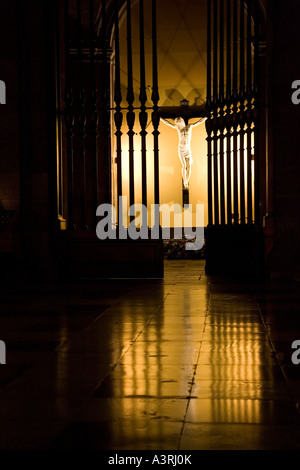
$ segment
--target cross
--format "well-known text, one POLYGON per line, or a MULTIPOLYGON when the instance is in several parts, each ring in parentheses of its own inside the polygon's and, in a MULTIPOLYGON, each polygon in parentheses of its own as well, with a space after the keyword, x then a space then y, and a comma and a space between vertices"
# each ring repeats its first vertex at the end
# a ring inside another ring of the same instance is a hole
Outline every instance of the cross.
POLYGON ((163 123, 177 129, 179 136, 178 154, 182 165, 183 198, 183 205, 189 204, 189 182, 191 171, 191 166, 193 161, 190 147, 192 128, 200 124, 206 120, 207 112, 206 114, 205 105, 201 106, 189 106, 189 102, 186 100, 182 100, 179 107, 159 107, 159 113, 163 123), (200 119, 193 124, 189 124, 189 120, 196 117, 200 119), (171 123, 166 119, 170 119, 174 120, 174 124, 171 123))

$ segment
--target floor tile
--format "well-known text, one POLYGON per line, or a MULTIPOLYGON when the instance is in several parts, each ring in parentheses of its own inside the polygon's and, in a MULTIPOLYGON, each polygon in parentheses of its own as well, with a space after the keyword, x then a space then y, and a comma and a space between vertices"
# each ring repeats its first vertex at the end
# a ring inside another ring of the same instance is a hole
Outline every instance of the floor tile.
POLYGON ((291 340, 300 339, 300 297, 289 284, 224 279, 206 275, 204 260, 166 261, 164 280, 124 280, 71 283, 67 285, 40 285, 8 286, 0 299, 0 336, 7 346, 7 365, 0 365, 0 449, 141 450, 193 450, 300 449, 300 367, 291 362, 291 340))
POLYGON ((177 450, 182 423, 179 423, 149 420, 135 421, 128 420, 126 421, 106 423, 106 427, 100 423, 74 422, 61 431, 48 448, 51 450, 100 450, 104 449, 129 450, 177 450))
POLYGON ((238 450, 242 451, 247 450, 299 450, 299 427, 296 425, 276 425, 238 424, 195 424, 187 423, 185 425, 180 445, 180 450, 238 450))
POLYGON ((300 425, 300 416, 296 414, 293 405, 288 401, 280 400, 239 398, 230 397, 232 398, 197 398, 190 400, 189 406, 186 417, 186 422, 226 423, 261 424, 296 424, 300 425))

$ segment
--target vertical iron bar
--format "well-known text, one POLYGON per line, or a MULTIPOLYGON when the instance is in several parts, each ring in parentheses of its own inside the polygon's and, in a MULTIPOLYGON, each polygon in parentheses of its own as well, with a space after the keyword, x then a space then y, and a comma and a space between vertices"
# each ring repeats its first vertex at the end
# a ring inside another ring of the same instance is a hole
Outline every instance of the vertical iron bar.
POLYGON ((212 142, 211 129, 211 125, 212 121, 207 119, 206 123, 207 141, 207 176, 208 198, 208 225, 212 225, 213 221, 213 215, 212 194, 212 155, 211 146, 212 142))
POLYGON ((258 93, 259 75, 259 0, 254 0, 254 82, 255 92, 258 93))
POLYGON ((213 26, 213 99, 215 107, 217 105, 218 97, 218 28, 218 11, 217 7, 218 3, 218 0, 214 0, 214 4, 213 13, 214 17, 213 26))
POLYGON ((86 218, 87 209, 86 204, 87 204, 86 183, 86 157, 84 141, 85 137, 85 126, 86 122, 85 109, 85 101, 83 83, 83 69, 82 71, 83 64, 82 41, 82 25, 81 4, 81 0, 77 0, 76 4, 77 24, 77 54, 78 88, 78 93, 77 126, 77 133, 78 139, 77 143, 78 153, 78 167, 76 172, 78 177, 78 203, 80 214, 78 220, 80 220, 80 229, 88 229, 86 218), (80 180, 82 184, 79 184, 80 180))
MULTIPOLYGON (((95 77, 95 43, 94 22, 94 0, 89 0, 89 38, 90 44, 89 42, 90 48, 90 83, 91 91, 92 95, 94 93, 96 88, 95 77)), ((103 9, 103 4, 102 7, 103 9)))
MULTIPOLYGON (((133 86, 132 56, 132 39, 131 16, 131 0, 127 0, 127 62, 128 82, 126 99, 128 104, 127 120, 129 141, 129 194, 130 206, 134 205, 135 199, 135 193, 134 170, 134 133, 133 129, 135 120, 135 114, 133 108, 134 97, 133 86)), ((133 220, 135 218, 132 216, 133 220)))
POLYGON ((212 193, 212 144, 211 125, 212 121, 207 119, 206 124, 207 135, 208 151, 208 163, 207 161, 208 169, 208 220, 208 224, 209 226, 213 224, 213 214, 212 193))
POLYGON ((64 27, 65 39, 64 37, 65 45, 65 115, 66 137, 67 168, 68 186, 68 192, 67 226, 69 230, 73 230, 76 228, 74 224, 74 184, 73 173, 74 167, 72 145, 74 125, 73 100, 73 94, 71 78, 70 44, 69 11, 69 0, 64 0, 64 27))
MULTIPOLYGON (((97 104, 95 76, 95 50, 94 15, 94 0, 89 0, 89 19, 90 41, 90 110, 90 117, 89 115, 90 123, 91 147, 91 155, 90 155, 93 174, 92 187, 93 215, 96 216, 96 211, 98 204, 98 177, 97 179, 98 172, 97 155, 98 157, 97 146, 97 104)), ((95 223, 97 222, 95 218, 95 223)))
POLYGON ((59 5, 58 0, 55 0, 55 39, 56 75, 56 128, 57 150, 57 216, 63 216, 64 211, 63 198, 63 172, 62 149, 62 118, 61 101, 61 68, 60 45, 60 16, 59 5))
POLYGON ((227 58, 226 74, 227 76, 226 81, 226 95, 228 103, 228 107, 230 105, 231 83, 231 0, 227 0, 227 55, 226 60, 227 58))
MULTIPOLYGON (((158 80, 157 57, 157 33, 156 18, 157 14, 156 9, 156 0, 152 0, 152 43, 153 75, 152 99, 153 105, 152 120, 154 131, 153 129, 154 143, 154 201, 157 206, 159 205, 159 152, 158 141, 159 133, 158 129, 160 118, 158 110, 159 95, 158 86, 158 80)), ((159 221, 155 221, 155 225, 159 226, 159 221)))
POLYGON ((238 134, 236 124, 234 124, 233 131, 233 181, 233 187, 234 195, 233 193, 234 215, 234 224, 238 224, 239 222, 239 218, 238 197, 238 177, 237 158, 238 160, 237 140, 238 134))
POLYGON ((208 167, 208 225, 212 225, 213 218, 212 215, 212 163, 211 140, 211 131, 210 127, 211 123, 211 64, 211 0, 207 0, 207 113, 208 119, 206 122, 207 135, 208 151, 208 159, 207 163, 208 167))
POLYGON ((115 84, 114 93, 115 111, 114 118, 116 130, 115 132, 116 138, 116 147, 117 169, 117 183, 118 205, 117 217, 118 225, 118 237, 120 233, 120 227, 123 223, 122 216, 122 208, 120 204, 120 199, 122 196, 122 150, 121 146, 122 134, 121 128, 122 126, 123 117, 121 109, 122 96, 121 92, 120 69, 120 51, 119 28, 119 13, 118 0, 114 0, 114 12, 115 34, 115 84))
POLYGON ((103 100, 104 104, 103 109, 103 117, 104 137, 103 141, 104 145, 104 159, 105 185, 105 202, 109 203, 111 199, 111 173, 110 140, 111 136, 110 123, 110 116, 109 112, 110 106, 110 85, 108 77, 109 77, 109 69, 107 53, 107 27, 106 6, 107 2, 104 0, 102 0, 102 42, 103 78, 103 100))
POLYGON ((213 27, 213 93, 214 115, 213 157, 214 159, 214 224, 219 226, 219 194, 218 161, 218 137, 217 133, 218 129, 217 125, 218 115, 218 101, 219 103, 218 94, 218 79, 219 81, 218 72, 218 0, 214 0, 214 7, 213 12, 214 16, 213 27))
POLYGON ((227 67, 226 92, 227 106, 226 125, 227 135, 226 133, 227 147, 226 151, 227 157, 227 220, 227 224, 230 225, 232 224, 232 191, 231 168, 231 104, 231 93, 232 89, 231 84, 231 62, 232 64, 231 55, 231 0, 227 0, 227 58, 226 56, 227 62, 226 69, 227 67))
POLYGON ((259 133, 258 112, 259 90, 259 0, 254 0, 254 26, 255 30, 254 49, 254 82, 255 104, 255 115, 256 113, 254 135, 255 143, 254 147, 255 159, 254 163, 255 165, 255 185, 254 189, 255 193, 255 223, 260 226, 260 189, 259 166, 259 133))
POLYGON ((226 132, 227 130, 226 138, 226 142, 227 172, 227 225, 232 225, 232 180, 231 173, 232 169, 231 158, 231 135, 232 137, 231 130, 231 117, 227 115, 226 126, 226 132))
POLYGON ((237 0, 234 0, 233 7, 233 84, 232 82, 234 96, 237 98, 238 84, 238 13, 237 0))
POLYGON ((147 119, 146 105, 147 97, 146 91, 145 70, 145 56, 144 33, 144 1, 140 0, 140 83, 140 93, 139 98, 141 105, 141 110, 139 115, 139 119, 141 128, 140 136, 141 134, 141 146, 142 168, 142 203, 144 207, 147 207, 147 176, 146 153, 146 141, 147 131, 146 133, 147 119))
POLYGON ((225 107, 224 98, 224 0, 220 0, 220 59, 219 82, 219 88, 220 110, 220 170, 220 201, 221 223, 223 225, 225 225, 225 183, 224 160, 224 105, 225 107))
POLYGON ((240 92, 242 97, 244 93, 245 81, 245 28, 244 20, 245 14, 245 0, 240 0, 240 92))
POLYGON ((244 138, 245 134, 244 129, 245 122, 244 117, 245 87, 245 64, 244 41, 244 34, 245 36, 244 27, 244 0, 240 0, 240 214, 241 224, 245 224, 245 176, 244 153, 244 138))
POLYGON ((241 115, 240 128, 240 218, 241 224, 244 224, 246 215, 245 206, 245 162, 244 158, 245 142, 245 138, 244 140, 245 134, 244 127, 245 123, 242 116, 241 115))
POLYGON ((247 214, 248 224, 252 224, 253 220, 252 189, 252 156, 251 145, 252 147, 251 137, 252 111, 251 113, 252 101, 252 35, 251 22, 252 18, 251 11, 252 0, 247 0, 247 214))
POLYGON ((213 145, 214 167, 214 223, 215 225, 219 225, 219 192, 218 171, 218 140, 217 129, 215 126, 214 128, 213 145))
POLYGON ((237 163, 238 157, 237 140, 238 134, 237 130, 238 124, 237 114, 238 94, 238 13, 237 0, 234 0, 233 23, 233 173, 234 207, 234 223, 238 225, 239 219, 238 196, 238 167, 237 163))
POLYGON ((114 12, 115 34, 115 81, 114 100, 117 105, 120 105, 122 100, 121 90, 120 71, 120 50, 119 27, 119 13, 118 0, 114 0, 114 12))
POLYGON ((220 55, 219 80, 219 90, 220 102, 223 103, 224 97, 224 0, 220 0, 220 55))
MULTIPOLYGON (((252 0, 247 0, 247 92, 248 98, 250 97, 252 89, 252 26, 251 22, 252 24, 252 19, 251 10, 252 0)), ((248 109, 249 107, 249 102, 248 104, 248 109)))
POLYGON ((207 0, 207 101, 208 109, 210 109, 211 101, 211 93, 212 89, 211 84, 211 35, 211 0, 207 0))
POLYGON ((252 199, 253 195, 252 194, 252 132, 251 127, 252 121, 251 116, 251 112, 247 112, 247 168, 247 218, 248 224, 253 224, 253 208, 252 199))

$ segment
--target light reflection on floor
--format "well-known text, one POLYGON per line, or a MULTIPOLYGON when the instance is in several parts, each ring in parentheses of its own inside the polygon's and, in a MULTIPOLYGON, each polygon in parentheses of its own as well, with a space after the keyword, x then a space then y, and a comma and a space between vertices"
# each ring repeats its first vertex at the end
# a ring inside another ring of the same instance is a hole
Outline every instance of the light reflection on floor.
MULTIPOLYGON (((66 293, 62 289, 57 295, 54 303, 51 289, 38 299, 33 313, 31 296, 27 298, 28 315, 19 316, 12 302, 10 312, 20 327, 17 335, 10 327, 9 315, 2 317, 8 337, 17 345, 17 340, 31 341, 29 350, 7 351, 12 367, 24 362, 30 364, 29 370, 0 390, 1 398, 0 419, 6 426, 6 434, 0 431, 0 448, 117 449, 163 450, 182 449, 300 449, 299 417, 274 353, 255 297, 231 284, 228 290, 219 280, 205 277, 203 261, 167 262, 165 280, 103 286, 75 287, 66 293), (55 316, 48 308, 51 297, 56 310, 55 316), (52 350, 45 348, 50 340, 57 346, 52 350), (44 352, 38 351, 38 344, 42 345, 44 352), (21 433, 28 424, 27 435, 21 433)), ((272 316, 268 309, 267 321, 271 324, 272 316)))

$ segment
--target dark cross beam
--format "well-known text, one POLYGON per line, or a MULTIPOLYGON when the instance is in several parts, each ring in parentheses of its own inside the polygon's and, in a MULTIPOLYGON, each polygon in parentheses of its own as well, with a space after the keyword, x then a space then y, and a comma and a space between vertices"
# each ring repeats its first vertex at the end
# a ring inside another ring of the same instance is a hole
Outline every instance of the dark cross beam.
MULTIPOLYGON (((180 106, 169 106, 171 107, 165 106, 159 107, 159 114, 162 118, 175 120, 176 118, 180 117, 184 119, 186 125, 188 125, 190 119, 196 118, 207 117, 206 104, 199 106, 189 106, 189 102, 186 100, 182 100, 180 106)), ((183 207, 185 204, 189 204, 189 188, 185 189, 184 186, 182 190, 183 192, 183 207)))

